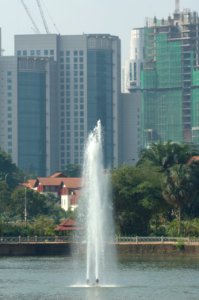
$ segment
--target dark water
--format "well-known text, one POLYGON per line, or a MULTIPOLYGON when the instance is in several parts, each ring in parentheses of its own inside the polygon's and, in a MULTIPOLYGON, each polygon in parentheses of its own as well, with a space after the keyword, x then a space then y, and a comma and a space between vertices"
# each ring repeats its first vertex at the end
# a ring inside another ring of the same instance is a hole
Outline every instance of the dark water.
POLYGON ((70 257, 17 257, 13 258, 0 258, 0 299, 7 300, 34 300, 38 299, 67 300, 132 300, 142 299, 151 300, 159 299, 163 300, 167 299, 172 300, 199 300, 199 259, 181 258, 161 258, 120 258, 118 262, 118 269, 112 275, 113 280, 109 278, 109 282, 99 287, 86 287, 84 282, 85 274, 85 268, 82 262, 75 263, 70 257))

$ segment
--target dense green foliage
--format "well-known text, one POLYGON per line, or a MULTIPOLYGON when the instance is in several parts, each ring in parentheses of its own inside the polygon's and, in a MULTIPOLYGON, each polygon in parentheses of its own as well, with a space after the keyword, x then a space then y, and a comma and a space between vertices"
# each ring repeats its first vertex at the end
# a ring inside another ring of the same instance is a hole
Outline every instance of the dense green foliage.
MULTIPOLYGON (((199 236, 199 162, 196 161, 190 162, 190 158, 194 155, 197 155, 197 151, 191 146, 169 142, 165 143, 160 142, 151 146, 151 147, 142 151, 139 161, 136 166, 130 166, 124 165, 112 171, 114 217, 116 226, 116 233, 122 235, 142 235, 195 236, 199 236)), ((0 150, 0 235, 56 235, 55 228, 63 218, 74 216, 70 211, 66 214, 60 207, 60 200, 51 194, 45 196, 19 185, 27 175, 22 173, 12 162, 9 156, 0 150), (27 209, 27 219, 25 222, 25 204, 27 209)), ((68 173, 72 176, 79 176, 79 167, 69 166, 68 173)))
POLYGON ((149 149, 144 149, 141 154, 139 162, 136 167, 123 166, 113 171, 112 177, 113 189, 113 198, 115 213, 115 219, 117 226, 117 233, 124 235, 190 235, 199 235, 199 222, 197 218, 199 217, 199 163, 195 162, 191 163, 189 161, 192 156, 198 154, 196 149, 192 146, 170 142, 164 143, 160 142, 152 145, 149 149))
POLYGON ((52 194, 43 195, 19 185, 25 178, 27 178, 27 174, 25 174, 18 169, 15 164, 13 164, 10 157, 0 149, 0 222, 0 235, 33 235, 42 235, 55 234, 55 228, 58 223, 68 215, 60 207, 60 200, 52 194), (26 205, 27 219, 25 223, 25 207, 26 205))
POLYGON ((81 177, 82 173, 82 170, 80 165, 74 164, 70 164, 66 165, 64 169, 61 171, 68 177, 81 177))

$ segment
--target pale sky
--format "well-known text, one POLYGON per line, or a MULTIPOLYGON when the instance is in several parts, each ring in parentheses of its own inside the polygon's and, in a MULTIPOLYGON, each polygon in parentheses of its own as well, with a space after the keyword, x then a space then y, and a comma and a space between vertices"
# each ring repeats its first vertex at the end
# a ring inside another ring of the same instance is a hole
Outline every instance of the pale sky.
MULTIPOLYGON (((165 18, 172 14, 175 8, 175 0, 40 0, 42 5, 46 21, 51 33, 57 33, 52 23, 56 24, 60 34, 105 33, 120 36, 122 47, 122 62, 128 57, 130 41, 130 33, 132 28, 144 26, 146 17, 150 17, 165 18)), ((2 30, 2 47, 4 55, 13 55, 14 50, 14 34, 34 34, 33 26, 20 0, 0 0, 0 26, 2 30)), ((35 0, 24 0, 35 22, 42 33, 46 32, 35 0)), ((199 0, 181 0, 180 3, 181 10, 187 8, 199 12, 199 0)))

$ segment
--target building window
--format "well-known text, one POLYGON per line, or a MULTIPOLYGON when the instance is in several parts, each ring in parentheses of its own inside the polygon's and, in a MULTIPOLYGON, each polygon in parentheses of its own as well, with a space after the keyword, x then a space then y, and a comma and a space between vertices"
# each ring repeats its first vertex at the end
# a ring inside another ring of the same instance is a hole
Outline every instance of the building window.
POLYGON ((73 50, 73 55, 76 56, 78 55, 78 51, 76 49, 74 52, 73 50))
POLYGON ((41 51, 40 50, 36 50, 36 55, 40 56, 41 55, 41 51))
POLYGON ((21 56, 21 50, 18 50, 17 52, 17 56, 21 56))
POLYGON ((27 50, 23 50, 22 54, 23 52, 23 56, 27 56, 27 50))
POLYGON ((70 56, 70 51, 66 51, 66 56, 70 56))
POLYGON ((34 50, 30 50, 30 55, 33 56, 35 55, 35 51, 34 50))
POLYGON ((44 50, 44 55, 47 56, 48 54, 48 50, 44 50))
POLYGON ((54 55, 54 50, 52 48, 50 51, 50 55, 54 55))
POLYGON ((66 83, 70 83, 70 78, 66 78, 66 83))

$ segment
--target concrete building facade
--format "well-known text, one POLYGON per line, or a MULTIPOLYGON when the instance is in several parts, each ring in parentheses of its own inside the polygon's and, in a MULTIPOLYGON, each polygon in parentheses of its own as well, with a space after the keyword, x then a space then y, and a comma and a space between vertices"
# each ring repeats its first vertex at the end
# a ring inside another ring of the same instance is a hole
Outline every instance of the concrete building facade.
POLYGON ((15 55, 18 57, 38 57, 43 58, 50 57, 57 65, 58 71, 57 82, 58 86, 57 103, 59 113, 58 117, 59 123, 58 137, 59 151, 59 163, 58 168, 63 170, 67 164, 81 164, 83 160, 84 144, 88 134, 94 127, 98 119, 101 119, 104 130, 104 156, 106 166, 117 166, 118 162, 118 104, 121 86, 120 81, 121 74, 120 69, 121 58, 120 43, 119 38, 108 34, 90 34, 62 36, 52 34, 36 35, 19 35, 15 37, 15 55))

